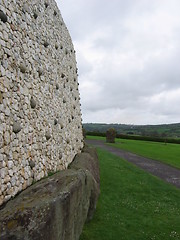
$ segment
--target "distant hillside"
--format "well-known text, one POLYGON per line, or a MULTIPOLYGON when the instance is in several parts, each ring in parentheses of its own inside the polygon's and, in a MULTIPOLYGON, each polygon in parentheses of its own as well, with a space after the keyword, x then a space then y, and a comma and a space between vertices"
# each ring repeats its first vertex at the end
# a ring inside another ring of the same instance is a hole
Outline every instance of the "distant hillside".
POLYGON ((110 124, 88 123, 84 123, 83 125, 84 129, 88 132, 101 132, 103 133, 107 131, 107 129, 112 128, 114 128, 117 132, 119 134, 133 135, 144 136, 163 137, 180 138, 180 123, 171 124, 153 125, 136 125, 116 124, 110 124))

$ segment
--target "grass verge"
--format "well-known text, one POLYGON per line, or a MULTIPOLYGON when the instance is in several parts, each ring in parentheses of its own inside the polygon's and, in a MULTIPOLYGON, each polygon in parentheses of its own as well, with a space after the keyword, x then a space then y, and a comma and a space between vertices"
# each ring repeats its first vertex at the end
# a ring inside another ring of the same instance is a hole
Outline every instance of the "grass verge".
POLYGON ((174 187, 169 185, 127 162, 112 154, 98 148, 98 154, 100 162, 101 193, 93 220, 87 224, 85 226, 82 234, 79 240, 150 240, 180 240, 180 191, 174 187))

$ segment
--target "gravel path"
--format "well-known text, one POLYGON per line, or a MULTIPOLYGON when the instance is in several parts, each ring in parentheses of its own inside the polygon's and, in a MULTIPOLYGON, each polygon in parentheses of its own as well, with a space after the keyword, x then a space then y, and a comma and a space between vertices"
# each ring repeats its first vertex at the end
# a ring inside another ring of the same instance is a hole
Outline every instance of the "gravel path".
POLYGON ((143 157, 137 155, 124 150, 123 150, 113 147, 106 145, 105 142, 98 140, 86 140, 86 143, 92 145, 96 146, 94 147, 99 147, 109 151, 110 152, 128 161, 145 170, 169 183, 174 185, 178 188, 180 188, 180 170, 155 160, 150 159, 143 157))

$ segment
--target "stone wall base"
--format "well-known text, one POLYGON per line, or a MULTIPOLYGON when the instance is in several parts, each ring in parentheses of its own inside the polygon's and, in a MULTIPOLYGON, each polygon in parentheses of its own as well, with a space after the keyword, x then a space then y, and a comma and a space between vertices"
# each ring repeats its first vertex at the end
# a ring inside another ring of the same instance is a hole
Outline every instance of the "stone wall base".
POLYGON ((9 201, 0 211, 0 239, 3 240, 42 240, 78 240, 83 228, 85 221, 89 220, 92 218, 100 191, 99 170, 98 160, 96 152, 93 148, 85 147, 83 152, 77 155, 72 163, 67 170, 60 171, 52 176, 38 182, 19 194, 15 199, 9 201))

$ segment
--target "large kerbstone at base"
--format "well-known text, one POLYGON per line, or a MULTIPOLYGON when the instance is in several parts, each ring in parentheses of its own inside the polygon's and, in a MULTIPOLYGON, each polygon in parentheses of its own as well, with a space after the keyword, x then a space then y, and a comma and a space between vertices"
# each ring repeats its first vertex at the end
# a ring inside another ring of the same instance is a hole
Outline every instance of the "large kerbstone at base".
POLYGON ((77 155, 68 170, 62 171, 48 178, 44 179, 30 187, 18 195, 15 199, 8 202, 4 208, 0 210, 0 239, 3 240, 60 240, 78 240, 83 228, 85 221, 91 219, 96 206, 99 193, 99 169, 97 156, 94 149, 85 148, 83 153, 77 155))

